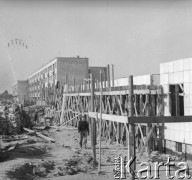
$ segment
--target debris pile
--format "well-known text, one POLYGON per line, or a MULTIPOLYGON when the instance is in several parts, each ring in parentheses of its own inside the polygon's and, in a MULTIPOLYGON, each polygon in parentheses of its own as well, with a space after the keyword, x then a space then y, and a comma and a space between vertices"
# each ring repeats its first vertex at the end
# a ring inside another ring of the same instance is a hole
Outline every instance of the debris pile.
POLYGON ((180 161, 182 160, 182 156, 174 155, 166 154, 162 154, 157 151, 153 151, 152 153, 151 151, 151 154, 144 156, 141 158, 149 162, 162 162, 166 163, 168 159, 168 158, 172 161, 180 161))
POLYGON ((57 170, 54 174, 54 176, 59 176, 74 175, 80 173, 80 172, 85 173, 89 172, 94 169, 93 160, 94 159, 90 156, 87 157, 82 159, 83 158, 75 158, 67 160, 68 159, 63 159, 63 162, 59 165, 56 166, 57 170))
POLYGON ((7 171, 6 174, 10 179, 23 180, 27 179, 28 180, 33 180, 39 177, 46 177, 48 173, 49 173, 54 169, 54 165, 55 166, 53 161, 48 161, 37 164, 33 162, 29 163, 25 163, 24 165, 17 167, 15 169, 7 171))
POLYGON ((53 161, 47 161, 41 160, 41 162, 34 162, 26 163, 13 169, 6 172, 6 176, 11 179, 13 179, 13 178, 17 180, 27 179, 32 180, 36 179, 40 177, 47 178, 60 176, 73 175, 80 173, 85 173, 89 172, 94 168, 90 165, 92 161, 93 160, 89 157, 88 156, 85 162, 82 158, 68 159, 63 159, 59 164, 53 161))

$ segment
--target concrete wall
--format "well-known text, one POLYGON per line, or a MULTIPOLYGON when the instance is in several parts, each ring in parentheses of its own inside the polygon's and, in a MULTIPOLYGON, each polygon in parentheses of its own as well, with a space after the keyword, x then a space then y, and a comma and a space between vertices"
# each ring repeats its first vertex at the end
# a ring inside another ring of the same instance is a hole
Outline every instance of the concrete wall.
MULTIPOLYGON (((192 115, 192 60, 191 58, 189 59, 183 59, 164 63, 160 64, 160 83, 163 87, 165 93, 167 94, 164 99, 164 115, 167 116, 171 115, 170 108, 169 87, 169 85, 181 84, 183 85, 184 93, 184 115, 192 115)), ((172 141, 180 142, 183 143, 192 144, 192 123, 173 123, 169 124, 165 124, 165 139, 172 141)))
POLYGON ((76 82, 79 83, 85 78, 88 78, 88 58, 85 58, 75 57, 73 58, 58 58, 57 63, 57 81, 58 81, 62 84, 64 84, 66 81, 66 75, 68 75, 69 85, 72 85, 74 82, 74 78, 76 82))

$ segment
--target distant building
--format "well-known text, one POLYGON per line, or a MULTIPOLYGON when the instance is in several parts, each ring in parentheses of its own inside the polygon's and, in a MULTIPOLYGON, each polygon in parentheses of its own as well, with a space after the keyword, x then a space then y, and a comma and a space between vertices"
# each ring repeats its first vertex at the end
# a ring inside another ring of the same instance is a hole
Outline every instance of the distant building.
POLYGON ((28 80, 19 80, 15 82, 12 86, 12 89, 15 102, 16 101, 23 104, 29 101, 29 91, 28 84, 28 80))
POLYGON ((95 80, 100 80, 100 71, 102 71, 102 73, 105 77, 106 79, 107 77, 107 67, 89 67, 89 75, 90 73, 93 74, 95 80))
POLYGON ((89 67, 89 62, 88 58, 82 58, 78 56, 76 57, 57 57, 52 60, 46 64, 30 75, 29 74, 28 80, 24 81, 18 81, 14 83, 12 87, 13 91, 13 94, 15 98, 18 102, 23 103, 25 99, 26 100, 30 100, 30 102, 33 101, 33 103, 37 103, 39 101, 46 101, 47 97, 49 97, 50 91, 50 89, 54 90, 57 85, 63 86, 66 81, 69 83, 69 86, 74 84, 74 80, 76 84, 80 83, 85 79, 89 78, 89 74, 92 73, 95 79, 99 81, 100 75, 100 69, 104 73, 107 78, 107 67, 89 67))
POLYGON ((88 78, 88 58, 72 57, 57 57, 36 71, 28 77, 29 85, 29 97, 36 101, 41 99, 45 100, 48 95, 48 91, 49 87, 53 87, 54 86, 59 82, 60 85, 62 85, 66 82, 67 76, 68 78, 69 85, 73 83, 75 78, 75 82, 81 82, 84 78, 88 78))

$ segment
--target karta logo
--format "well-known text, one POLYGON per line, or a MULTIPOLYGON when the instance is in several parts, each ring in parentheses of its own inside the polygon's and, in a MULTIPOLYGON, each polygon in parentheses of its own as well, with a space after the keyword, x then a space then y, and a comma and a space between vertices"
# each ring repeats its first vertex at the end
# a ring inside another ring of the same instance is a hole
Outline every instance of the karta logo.
POLYGON ((190 179, 191 177, 191 175, 189 175, 189 167, 187 163, 185 162, 178 162, 177 164, 173 162, 172 163, 169 156, 166 163, 162 162, 155 162, 151 163, 147 162, 142 162, 140 163, 140 167, 145 167, 141 169, 138 169, 136 172, 134 169, 133 163, 136 159, 136 157, 132 158, 132 156, 127 162, 126 158, 120 157, 114 159, 115 169, 114 175, 115 179, 126 179, 126 177, 134 176, 136 180, 137 179, 147 179, 145 178, 154 179, 160 179, 160 171, 160 167, 164 167, 165 170, 161 172, 165 173, 166 178, 169 179, 175 179, 173 178, 180 179, 190 179), (171 167, 177 167, 177 170, 171 173, 171 167))

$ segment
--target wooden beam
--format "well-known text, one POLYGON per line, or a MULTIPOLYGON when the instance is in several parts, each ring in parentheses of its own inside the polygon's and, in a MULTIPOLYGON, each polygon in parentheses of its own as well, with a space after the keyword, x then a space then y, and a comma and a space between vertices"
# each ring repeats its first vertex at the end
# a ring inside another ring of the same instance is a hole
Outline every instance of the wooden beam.
POLYGON ((101 169, 101 129, 102 115, 102 73, 100 70, 100 84, 101 82, 100 89, 100 114, 99 129, 99 159, 98 170, 100 173, 101 169))
MULTIPOLYGON (((125 95, 130 93, 126 90, 119 90, 117 91, 109 91, 103 92, 103 95, 125 95)), ((147 89, 136 89, 132 91, 135 93, 133 94, 150 94, 151 92, 151 90, 147 89)), ((83 93, 67 93, 66 96, 91 96, 91 93, 81 92, 83 93)), ((97 91, 98 92, 94 92, 96 93, 94 94, 99 96, 100 94, 101 93, 97 91)), ((157 91, 156 89, 155 91, 157 91)))
POLYGON ((112 87, 114 87, 114 64, 112 64, 112 87))
POLYGON ((31 130, 27 128, 23 128, 24 130, 30 133, 36 133, 36 135, 50 142, 55 142, 55 140, 46 136, 45 136, 38 132, 31 130))
MULTIPOLYGON (((107 114, 102 114, 102 119, 116 122, 123 123, 127 123, 131 124, 134 123, 145 125, 145 123, 157 123, 161 125, 161 123, 179 123, 188 122, 192 122, 192 116, 157 116, 159 117, 155 116, 144 117, 146 116, 140 117, 132 117, 122 116, 107 114)), ((97 113, 95 112, 88 112, 89 116, 93 118, 95 118, 97 117, 97 113)), ((98 118, 100 117, 100 113, 98 113, 98 118)))
POLYGON ((148 117, 129 117, 128 119, 128 123, 179 123, 188 122, 192 122, 192 116, 157 116, 159 117, 155 116, 150 116, 148 117))
POLYGON ((107 68, 107 84, 108 82, 107 86, 109 92, 111 87, 110 78, 110 65, 108 63, 107 68))
MULTIPOLYGON (((134 159, 136 154, 135 149, 136 149, 135 144, 135 125, 133 124, 129 124, 129 128, 128 141, 128 157, 127 155, 128 159, 127 158, 128 162, 130 159, 134 159)), ((133 115, 134 108, 133 101, 133 76, 129 76, 129 98, 128 105, 129 113, 129 117, 132 117, 133 115)), ((136 163, 134 160, 133 162, 130 166, 131 180, 135 180, 135 173, 136 167, 136 163)))
MULTIPOLYGON (((146 108, 145 115, 148 116, 150 115, 150 111, 149 102, 150 98, 149 100, 149 94, 146 94, 146 108)), ((151 143, 150 145, 149 140, 147 144, 146 143, 147 147, 147 152, 149 156, 151 149, 151 143)), ((147 125, 146 130, 146 134, 149 134, 151 124, 149 123, 145 124, 147 125)))
POLYGON ((60 125, 63 126, 64 126, 68 123, 77 118, 77 117, 81 115, 81 113, 78 114, 78 115, 69 120, 63 124, 60 125))
MULTIPOLYGON (((91 130, 92 128, 91 136, 91 140, 93 153, 93 157, 94 167, 96 164, 96 122, 95 118, 92 118, 91 121, 91 130)), ((94 78, 92 74, 90 74, 91 84, 91 111, 94 111, 95 107, 94 106, 94 88, 95 90, 94 85, 95 81, 94 83, 94 78)))
MULTIPOLYGON (((107 114, 102 114, 102 119, 116 122, 123 123, 128 123, 128 117, 126 116, 122 116, 107 114)), ((100 113, 92 112, 87 113, 89 114, 89 117, 96 118, 96 117, 98 113, 98 118, 100 118, 100 113)))
MULTIPOLYGON (((140 131, 142 140, 144 145, 144 143, 145 143, 143 134, 142 129, 140 124, 138 124, 138 127, 140 131)), ((138 115, 135 103, 134 102, 135 114, 137 118, 138 116, 138 115)))

